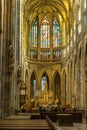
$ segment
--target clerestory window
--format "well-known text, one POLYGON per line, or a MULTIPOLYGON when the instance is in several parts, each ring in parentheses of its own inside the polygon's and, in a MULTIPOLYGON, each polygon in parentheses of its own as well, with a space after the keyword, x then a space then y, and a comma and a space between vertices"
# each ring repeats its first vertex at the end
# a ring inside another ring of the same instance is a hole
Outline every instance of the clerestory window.
POLYGON ((52 52, 52 54, 51 59, 52 57, 56 59, 61 57, 61 51, 59 50, 59 46, 60 48, 62 44, 61 33, 60 25, 57 19, 55 18, 57 17, 54 17, 52 22, 49 22, 48 18, 45 16, 42 20, 41 24, 40 22, 39 24, 38 19, 37 17, 32 23, 32 25, 30 31, 30 58, 33 59, 37 59, 38 57, 38 47, 40 51, 39 55, 40 53, 40 60, 50 60, 50 56, 52 52), (49 24, 53 23, 52 24, 52 25, 49 24))

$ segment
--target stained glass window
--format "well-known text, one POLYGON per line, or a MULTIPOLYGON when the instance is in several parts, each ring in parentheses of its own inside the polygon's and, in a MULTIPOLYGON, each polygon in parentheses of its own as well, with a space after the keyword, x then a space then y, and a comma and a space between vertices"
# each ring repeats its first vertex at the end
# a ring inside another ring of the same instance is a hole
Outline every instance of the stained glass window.
POLYGON ((30 41, 31 47, 37 47, 37 19, 35 19, 32 24, 32 26, 30 30, 30 41))
POLYGON ((50 56, 50 51, 41 51, 41 60, 45 61, 43 60, 49 60, 50 56))
POLYGON ((33 50, 31 50, 30 53, 30 58, 33 59, 37 59, 37 51, 33 50))
POLYGON ((61 45, 61 32, 60 27, 56 18, 54 18, 53 23, 53 46, 54 48, 62 46, 61 45))
POLYGON ((53 58, 57 59, 55 58, 61 58, 61 51, 60 50, 56 50, 54 51, 53 52, 53 58))
POLYGON ((36 78, 33 82, 34 86, 34 99, 36 99, 36 78))
POLYGON ((44 18, 41 25, 40 30, 40 38, 41 48, 50 48, 50 27, 49 22, 45 16, 44 18))

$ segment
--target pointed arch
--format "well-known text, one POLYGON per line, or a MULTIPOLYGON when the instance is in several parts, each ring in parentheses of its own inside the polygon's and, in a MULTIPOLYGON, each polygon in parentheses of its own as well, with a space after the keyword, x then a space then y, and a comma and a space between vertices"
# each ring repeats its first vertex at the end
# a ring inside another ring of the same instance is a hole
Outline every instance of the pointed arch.
POLYGON ((27 86, 28 80, 29 76, 28 78, 29 74, 28 76, 28 70, 26 70, 25 73, 25 83, 27 86))
POLYGON ((36 95, 37 83, 37 76, 35 71, 33 71, 30 77, 30 100, 35 100, 36 99, 36 95))
POLYGON ((61 101, 61 77, 58 71, 55 71, 53 77, 53 88, 54 96, 54 100, 60 103, 61 101))
POLYGON ((45 16, 42 21, 40 28, 40 40, 41 48, 50 48, 50 25, 48 20, 46 16, 45 16))
POLYGON ((31 74, 31 76, 34 75, 37 80, 37 74, 34 70, 31 74))
POLYGON ((53 47, 55 48, 56 46, 56 48, 61 46, 61 31, 60 26, 56 17, 54 17, 53 20, 53 47))
POLYGON ((37 16, 32 22, 32 24, 30 30, 30 46, 33 47, 37 48, 37 39, 38 29, 37 31, 38 26, 36 25, 38 25, 38 21, 37 16))
POLYGON ((45 72, 47 71, 44 71, 41 77, 41 81, 40 79, 41 85, 41 90, 43 91, 47 91, 48 93, 49 89, 49 78, 47 73, 45 72))

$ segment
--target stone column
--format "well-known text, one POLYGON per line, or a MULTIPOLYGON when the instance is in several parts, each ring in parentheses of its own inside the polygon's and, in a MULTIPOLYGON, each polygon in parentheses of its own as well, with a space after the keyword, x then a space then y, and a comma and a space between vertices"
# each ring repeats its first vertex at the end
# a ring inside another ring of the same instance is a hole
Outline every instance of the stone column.
POLYGON ((85 54, 85 103, 83 104, 86 104, 85 108, 86 107, 87 110, 87 50, 86 51, 87 45, 87 40, 86 38, 86 43, 84 47, 86 48, 84 48, 85 52, 84 50, 85 54))
POLYGON ((50 28, 50 60, 54 59, 53 58, 53 32, 52 34, 53 30, 53 27, 51 23, 50 28))
POLYGON ((77 86, 76 99, 76 104, 77 108, 80 108, 81 106, 81 88, 80 84, 81 86, 80 82, 81 78, 80 80, 80 63, 81 57, 79 55, 79 49, 77 47, 77 56, 76 61, 77 59, 76 66, 76 78, 77 86))
POLYGON ((9 95, 10 91, 9 80, 8 65, 8 54, 9 44, 11 44, 12 37, 10 36, 12 36, 11 33, 12 35, 11 31, 12 27, 11 26, 11 12, 9 11, 13 11, 11 9, 11 2, 8 0, 9 1, 5 1, 3 0, 1 5, 3 5, 2 12, 3 13, 2 18, 3 28, 2 43, 3 43, 1 48, 2 50, 2 66, 1 70, 2 68, 1 74, 2 72, 1 83, 1 99, 2 97, 1 102, 2 111, 1 109, 2 114, 2 118, 5 117, 10 114, 9 111, 10 113, 10 108, 9 95))
POLYGON ((86 86, 85 84, 86 80, 85 82, 86 78, 86 72, 85 67, 87 67, 86 64, 86 60, 87 56, 86 52, 87 54, 85 47, 86 49, 85 44, 83 44, 85 40, 86 43, 85 35, 83 36, 82 37, 82 42, 81 53, 82 51, 81 56, 81 108, 84 109, 87 107, 86 104, 87 106, 86 98, 87 92, 86 94, 87 88, 86 89, 87 84, 86 86), (85 65, 85 66, 84 67, 84 65, 85 65))
MULTIPOLYGON (((71 75, 72 79, 71 78, 72 82, 71 87, 71 92, 72 96, 71 94, 71 101, 74 93, 73 87, 74 88, 73 82, 74 84, 73 72, 74 67, 73 60, 72 61, 72 77, 71 75)), ((73 53, 72 56, 73 58, 73 53)))
MULTIPOLYGON (((67 64, 67 78, 66 78, 66 102, 67 104, 70 104, 70 82, 69 79, 70 79, 70 76, 69 77, 70 73, 69 73, 69 65, 67 64)), ((68 62, 67 62, 68 63, 68 62)))
POLYGON ((66 105, 68 102, 68 95, 69 97, 68 92, 68 71, 66 74, 66 105))
POLYGON ((2 115, 2 111, 1 113, 2 109, 2 108, 1 99, 2 101, 1 93, 2 89, 1 88, 2 82, 1 84, 2 71, 2 0, 0 0, 0 19, 1 17, 0 24, 0 119, 2 115))
POLYGON ((40 19, 39 21, 40 17, 38 17, 38 22, 39 20, 38 25, 38 38, 37 45, 38 43, 37 48, 38 48, 37 55, 38 60, 41 60, 41 57, 40 54, 41 56, 40 51, 41 53, 40 48, 41 48, 40 45, 41 47, 40 40, 40 19))
MULTIPOLYGON (((62 77, 61 81, 62 80, 61 93, 61 103, 65 103, 66 101, 66 74, 65 69, 62 74, 63 79, 62 77)), ((64 63, 64 65, 65 65, 65 64, 64 63)))
POLYGON ((69 97, 68 95, 69 101, 70 106, 71 104, 71 91, 70 93, 71 89, 70 83, 71 85, 70 76, 70 63, 69 65, 68 72, 68 76, 69 88, 69 97))

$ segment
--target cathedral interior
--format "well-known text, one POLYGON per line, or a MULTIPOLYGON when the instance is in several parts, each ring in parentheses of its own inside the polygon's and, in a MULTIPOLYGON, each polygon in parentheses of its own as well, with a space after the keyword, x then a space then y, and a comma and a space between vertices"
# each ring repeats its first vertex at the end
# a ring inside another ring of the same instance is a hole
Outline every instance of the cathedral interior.
POLYGON ((87 110, 87 1, 85 0, 0 0, 0 117, 1 119, 15 113, 16 110, 20 110, 23 106, 27 109, 29 107, 34 108, 38 108, 39 106, 50 105, 48 104, 55 105, 61 105, 61 106, 65 105, 71 108, 75 107, 77 109, 87 110))

